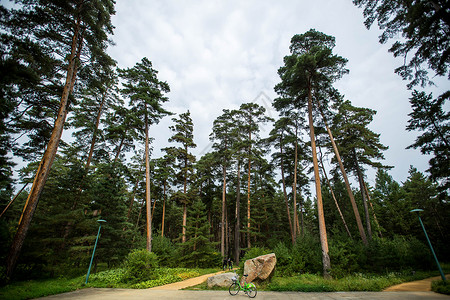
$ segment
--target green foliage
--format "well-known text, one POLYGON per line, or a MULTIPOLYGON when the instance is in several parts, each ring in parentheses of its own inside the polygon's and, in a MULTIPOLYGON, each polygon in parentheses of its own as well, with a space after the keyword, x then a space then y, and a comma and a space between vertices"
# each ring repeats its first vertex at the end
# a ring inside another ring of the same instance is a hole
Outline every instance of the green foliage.
POLYGON ((385 270, 396 271, 412 269, 429 269, 430 265, 432 265, 432 257, 426 245, 414 238, 406 238, 402 236, 396 236, 391 239, 374 239, 369 245, 367 252, 367 260, 364 268, 372 272, 382 272, 385 270))
POLYGON ((174 266, 177 264, 176 253, 176 247, 174 243, 168 238, 162 236, 158 234, 153 238, 152 243, 152 250, 158 257, 160 266, 174 266))
POLYGON ((432 291, 442 294, 450 295, 450 284, 448 281, 444 281, 442 280, 440 281, 433 281, 431 287, 432 291))
POLYGON ((152 252, 148 252, 145 248, 140 250, 136 249, 129 253, 125 262, 125 273, 123 277, 122 276, 122 281, 131 282, 140 282, 152 279, 155 277, 154 272, 158 265, 158 258, 156 254, 152 252))
POLYGON ((321 261, 320 244, 318 239, 307 232, 303 237, 298 237, 296 244, 287 246, 286 244, 280 243, 274 248, 274 252, 277 258, 277 274, 280 274, 290 276, 295 274, 312 273, 320 272, 322 268, 321 261))
POLYGON ((221 258, 219 253, 215 251, 214 247, 216 243, 210 241, 211 236, 209 233, 210 226, 207 219, 205 205, 201 200, 197 199, 192 205, 189 210, 189 215, 187 220, 186 235, 188 238, 185 243, 179 243, 178 255, 177 261, 183 266, 190 267, 199 267, 203 268, 208 267, 219 266, 221 258))

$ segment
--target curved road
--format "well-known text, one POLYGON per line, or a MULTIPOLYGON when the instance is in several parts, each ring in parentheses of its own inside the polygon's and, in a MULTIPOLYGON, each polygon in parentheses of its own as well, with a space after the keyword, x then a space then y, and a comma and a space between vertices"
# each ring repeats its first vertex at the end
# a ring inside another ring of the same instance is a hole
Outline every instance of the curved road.
MULTIPOLYGON (((198 291, 176 290, 152 290, 148 289, 144 290, 97 288, 90 288, 38 299, 53 300, 67 299, 70 300, 97 300, 112 299, 123 300, 176 299, 180 300, 189 299, 195 299, 204 300, 208 299, 217 300, 241 300, 250 299, 242 292, 236 296, 232 296, 226 291, 198 291)), ((262 299, 273 300, 277 299, 284 300, 292 299, 301 300, 323 300, 349 300, 353 299, 390 300, 449 300, 449 296, 439 294, 432 292, 341 292, 319 293, 285 292, 258 292, 256 299, 262 299)))
MULTIPOLYGON (((199 277, 193 278, 180 282, 150 289, 124 289, 102 288, 91 288, 40 298, 42 300, 91 300, 118 299, 122 300, 159 299, 175 299, 179 300, 190 299, 197 299, 201 300, 211 299, 216 300, 220 299, 235 300, 249 299, 242 291, 236 296, 232 296, 226 291, 203 291, 181 290, 183 288, 196 285, 204 281, 213 274, 208 274, 199 277)), ((273 300, 277 299, 284 300, 292 299, 301 300, 342 300, 364 299, 377 300, 382 300, 386 299, 393 300, 434 300, 445 299, 450 300, 450 296, 448 296, 431 292, 431 280, 439 280, 440 276, 419 281, 410 282, 391 287, 382 292, 338 292, 316 293, 292 292, 267 292, 263 291, 258 293, 255 299, 262 299, 273 300)))

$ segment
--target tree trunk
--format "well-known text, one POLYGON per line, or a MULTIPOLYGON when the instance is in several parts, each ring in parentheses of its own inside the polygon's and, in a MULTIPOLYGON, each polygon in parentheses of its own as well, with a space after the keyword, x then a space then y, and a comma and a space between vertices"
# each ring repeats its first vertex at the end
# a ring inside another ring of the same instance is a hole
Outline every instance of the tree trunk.
POLYGON ((348 178, 337 147, 330 129, 328 125, 325 117, 323 113, 319 102, 318 102, 320 113, 321 111, 322 118, 326 126, 327 131, 329 135, 331 143, 337 159, 341 172, 343 176, 347 192, 351 202, 357 225, 363 243, 367 246, 368 244, 365 232, 362 223, 357 205, 352 191, 350 185, 348 178))
POLYGON ((122 148, 125 140, 126 130, 123 135, 119 145, 117 149, 115 157, 113 163, 113 168, 114 168, 117 161, 120 155, 121 151, 122 148))
POLYGON ((249 131, 249 140, 250 146, 249 144, 248 163, 248 175, 247 202, 247 248, 250 249, 251 247, 251 236, 250 232, 251 228, 251 219, 250 204, 251 206, 250 197, 250 191, 251 171, 251 131, 249 131))
POLYGON ((164 230, 165 214, 166 197, 166 180, 164 180, 163 187, 164 188, 163 193, 163 209, 162 216, 161 233, 162 238, 164 235, 164 230))
POLYGON ((381 228, 378 221, 377 220, 374 208, 372 204, 368 189, 365 183, 366 182, 363 182, 364 186, 364 188, 367 198, 369 204, 372 210, 373 215, 375 223, 376 223, 379 234, 379 237, 383 237, 381 230, 381 228))
POLYGON ((280 144, 281 164, 281 173, 283 189, 284 198, 286 207, 286 211, 289 223, 290 228, 290 232, 292 244, 296 243, 295 242, 294 232, 291 219, 289 206, 288 201, 288 199, 286 190, 286 186, 284 172, 283 164, 284 166, 283 153, 283 148, 281 144, 281 136, 280 139, 280 144))
POLYGON ((235 264, 239 266, 240 252, 240 162, 238 159, 237 168, 237 187, 236 194, 237 192, 236 203, 236 208, 235 215, 236 219, 235 228, 235 239, 234 243, 235 249, 235 264))
POLYGON ((297 236, 298 219, 297 210, 297 177, 298 157, 298 136, 297 138, 298 130, 298 125, 296 120, 296 134, 295 143, 294 172, 293 185, 292 189, 293 195, 293 200, 294 220, 294 243, 295 243, 297 236))
POLYGON ((339 214, 347 232, 347 233, 351 239, 352 237, 352 236, 349 230, 344 217, 341 211, 338 203, 336 198, 331 184, 328 178, 323 162, 323 157, 322 152, 320 147, 319 145, 320 161, 321 167, 325 178, 334 201, 339 214))
POLYGON ((323 274, 324 278, 330 278, 331 276, 329 272, 331 268, 331 264, 329 254, 326 229, 325 224, 323 207, 321 191, 321 187, 319 173, 317 156, 314 130, 312 112, 311 83, 309 79, 308 88, 308 106, 309 124, 311 144, 313 161, 315 182, 317 202, 319 229, 320 239, 322 250, 323 274))
POLYGON ((222 199, 222 203, 221 230, 221 253, 223 259, 225 256, 225 232, 226 226, 225 222, 226 202, 226 165, 224 162, 223 169, 223 184, 222 199))
POLYGON ((89 153, 85 167, 86 171, 88 170, 92 159, 96 141, 98 129, 102 113, 102 109, 106 98, 107 90, 108 89, 106 89, 103 94, 102 97, 98 110, 95 127, 94 130, 89 153))
POLYGON ((187 215, 187 202, 186 204, 187 198, 187 158, 188 148, 186 144, 185 149, 186 156, 185 161, 185 165, 184 184, 184 190, 185 200, 183 208, 182 234, 182 243, 185 243, 186 241, 186 235, 187 215))
POLYGON ((372 233, 369 213, 365 190, 364 189, 364 180, 362 172, 360 168, 356 153, 356 152, 353 148, 353 152, 355 163, 355 165, 359 182, 362 199, 365 215, 366 224, 368 236, 369 241, 372 240, 372 233))
POLYGON ((146 211, 147 215, 146 224, 147 242, 146 247, 147 245, 147 251, 152 252, 152 225, 151 210, 150 177, 150 173, 149 150, 149 142, 148 123, 147 108, 147 104, 145 104, 145 112, 146 110, 145 119, 145 150, 146 172, 146 211))
POLYGON ((26 187, 29 183, 29 182, 25 184, 20 190, 11 200, 4 209, 0 215, 0 219, 2 217, 5 212, 6 212, 9 207, 21 193, 26 187))
POLYGON ((62 94, 58 113, 51 136, 44 153, 36 174, 22 214, 17 231, 13 239, 6 263, 6 277, 10 278, 14 270, 32 219, 52 165, 59 145, 68 111, 68 99, 73 90, 74 84, 76 79, 77 65, 77 59, 76 57, 80 55, 83 42, 83 33, 80 34, 81 17, 78 16, 72 40, 71 50, 64 88, 62 94))

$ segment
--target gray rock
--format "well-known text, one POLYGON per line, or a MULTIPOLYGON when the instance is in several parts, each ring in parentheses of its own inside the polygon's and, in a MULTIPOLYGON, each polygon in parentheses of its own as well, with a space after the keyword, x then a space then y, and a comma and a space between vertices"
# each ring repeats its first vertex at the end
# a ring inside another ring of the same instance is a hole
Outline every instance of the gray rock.
POLYGON ((235 276, 235 273, 230 273, 232 272, 228 273, 224 273, 213 276, 208 278, 207 281, 207 286, 208 288, 215 287, 227 287, 231 285, 232 281, 231 277, 235 276))
POLYGON ((264 255, 245 261, 244 266, 244 274, 248 274, 246 281, 250 282, 254 280, 263 281, 271 277, 274 271, 276 263, 276 257, 274 253, 264 255))

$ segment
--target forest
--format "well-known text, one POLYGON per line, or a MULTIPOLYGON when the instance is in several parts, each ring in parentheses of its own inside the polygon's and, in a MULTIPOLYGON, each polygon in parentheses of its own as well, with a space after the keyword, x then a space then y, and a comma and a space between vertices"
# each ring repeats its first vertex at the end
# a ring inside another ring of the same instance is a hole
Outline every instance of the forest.
POLYGON ((237 266, 247 257, 274 252, 277 256, 277 272, 287 275, 306 273, 320 274, 327 278, 362 272, 371 273, 406 270, 428 270, 436 267, 415 209, 422 209, 420 216, 439 260, 448 263, 450 234, 448 228, 450 215, 449 202, 450 148, 448 99, 450 91, 437 96, 423 90, 436 77, 449 77, 449 3, 444 1, 416 1, 413 7, 389 6, 387 1, 352 0, 361 9, 368 29, 374 23, 384 30, 379 42, 384 43, 400 33, 404 39, 395 42, 390 50, 395 56, 405 57, 405 64, 395 70, 411 90, 409 119, 406 131, 417 132, 418 138, 409 146, 429 156, 429 169, 424 173, 417 170, 412 161, 407 181, 399 183, 388 173, 393 166, 385 165, 383 152, 390 146, 380 143, 380 134, 369 129, 376 110, 355 106, 333 85, 349 72, 346 58, 334 52, 336 41, 334 37, 313 29, 292 36, 289 52, 278 69, 279 83, 273 87, 277 95, 272 104, 278 117, 270 118, 264 107, 254 102, 243 102, 238 109, 224 108, 210 130, 211 151, 195 157, 194 124, 189 110, 177 115, 166 108, 171 83, 160 80, 150 58, 144 57, 131 68, 120 68, 106 50, 112 43, 114 6, 113 0, 30 1, 20 0, 13 6, 0 6, 1 45, 0 112, 0 271, 0 282, 83 274, 89 264, 99 228, 98 219, 104 220, 93 266, 111 269, 121 266, 129 253, 144 249, 154 254, 159 265, 170 267, 220 267, 223 259, 230 257, 237 266), (151 128, 163 118, 171 118, 169 146, 162 149, 152 141, 151 128), (377 176, 368 181, 368 170, 375 170, 377 176), (270 126, 270 132, 262 137, 262 126, 270 126), (153 155, 156 149, 164 154, 160 157, 153 155), (17 170, 18 159, 26 163, 17 170))

